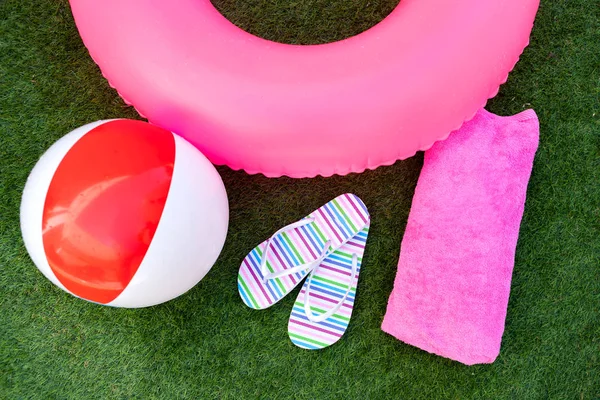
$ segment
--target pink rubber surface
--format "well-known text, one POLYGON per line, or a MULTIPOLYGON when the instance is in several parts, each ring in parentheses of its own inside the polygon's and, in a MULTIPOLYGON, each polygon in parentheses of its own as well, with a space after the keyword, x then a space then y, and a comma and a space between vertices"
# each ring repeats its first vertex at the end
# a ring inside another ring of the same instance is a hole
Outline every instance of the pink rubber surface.
POLYGON ((497 92, 528 42, 540 0, 476 1, 405 0, 381 23, 357 36, 325 45, 299 46, 276 43, 250 35, 229 22, 206 0, 179 0, 171 2, 160 0, 70 0, 73 14, 82 39, 111 85, 149 121, 179 134, 197 146, 213 163, 271 176, 307 177, 358 172, 412 156, 416 151, 427 149, 471 118, 497 92))

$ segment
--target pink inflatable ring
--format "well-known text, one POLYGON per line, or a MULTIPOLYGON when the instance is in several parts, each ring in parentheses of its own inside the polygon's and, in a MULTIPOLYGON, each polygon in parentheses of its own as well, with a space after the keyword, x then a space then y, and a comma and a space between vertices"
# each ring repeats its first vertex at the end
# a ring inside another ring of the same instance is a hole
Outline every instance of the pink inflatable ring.
POLYGON ((469 119, 495 95, 527 44, 540 0, 479 0, 403 0, 387 18, 369 30, 349 39, 322 45, 303 46, 283 44, 261 39, 238 28, 221 15, 208 0, 179 0, 175 2, 160 0, 70 0, 75 21, 84 43, 110 84, 150 122, 177 133, 196 145, 213 163, 271 176, 307 177, 358 172, 409 157, 442 139, 469 119))

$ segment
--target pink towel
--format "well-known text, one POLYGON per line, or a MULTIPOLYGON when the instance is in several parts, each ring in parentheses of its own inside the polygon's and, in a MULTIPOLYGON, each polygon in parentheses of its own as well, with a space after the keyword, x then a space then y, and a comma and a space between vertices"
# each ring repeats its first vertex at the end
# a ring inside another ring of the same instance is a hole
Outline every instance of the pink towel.
POLYGON ((444 141, 438 142, 425 153, 424 164, 415 192, 406 230, 402 243, 397 273, 381 329, 402 341, 432 353, 468 364, 491 363, 498 357, 506 316, 515 252, 528 183, 539 138, 539 122, 533 109, 508 117, 501 117, 483 110, 444 141))

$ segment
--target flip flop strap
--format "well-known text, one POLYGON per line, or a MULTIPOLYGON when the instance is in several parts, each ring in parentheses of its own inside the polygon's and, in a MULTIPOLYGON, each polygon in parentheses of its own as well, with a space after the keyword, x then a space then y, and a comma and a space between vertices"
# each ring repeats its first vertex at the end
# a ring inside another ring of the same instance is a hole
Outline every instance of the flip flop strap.
POLYGON ((352 269, 350 281, 346 292, 343 297, 333 308, 326 312, 319 315, 313 314, 310 308, 310 289, 312 281, 316 268, 315 268, 311 274, 308 279, 307 285, 304 296, 304 308, 308 319, 312 322, 321 322, 326 320, 333 315, 339 310, 346 300, 355 282, 358 263, 358 258, 355 252, 352 257, 352 269))
POLYGON ((267 264, 268 254, 271 248, 272 242, 276 236, 282 233, 308 224, 314 222, 315 218, 313 217, 308 217, 288 225, 275 232, 268 240, 262 255, 260 265, 260 270, 263 277, 263 284, 269 279, 273 279, 303 271, 310 272, 322 262, 328 255, 331 243, 331 240, 327 241, 321 253, 318 258, 307 263, 301 264, 291 268, 285 269, 281 271, 272 273, 268 272, 266 262, 267 264))

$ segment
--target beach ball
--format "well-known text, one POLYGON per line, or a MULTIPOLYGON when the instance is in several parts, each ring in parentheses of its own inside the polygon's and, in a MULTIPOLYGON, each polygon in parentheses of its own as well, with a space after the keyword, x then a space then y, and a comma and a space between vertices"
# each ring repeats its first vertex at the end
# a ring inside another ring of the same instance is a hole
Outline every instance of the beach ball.
POLYGON ((95 303, 118 307, 136 308, 159 304, 181 295, 196 285, 209 271, 221 252, 227 233, 229 216, 228 199, 220 175, 204 155, 187 141, 171 132, 141 121, 118 119, 93 122, 75 130, 60 139, 45 152, 30 173, 23 192, 20 213, 21 230, 25 245, 35 265, 55 285, 75 296, 95 303))

